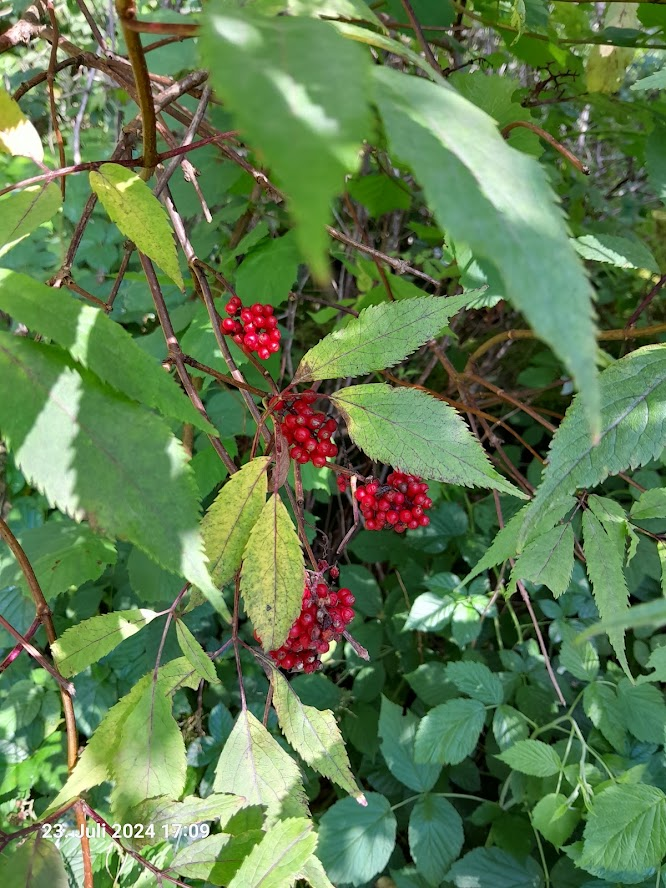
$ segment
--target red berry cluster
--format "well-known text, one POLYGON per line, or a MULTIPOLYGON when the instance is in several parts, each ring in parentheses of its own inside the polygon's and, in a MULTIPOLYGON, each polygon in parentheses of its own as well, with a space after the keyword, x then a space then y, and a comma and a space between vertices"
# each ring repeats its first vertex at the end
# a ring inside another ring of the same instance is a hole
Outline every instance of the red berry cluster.
POLYGON ((290 447, 290 457, 302 465, 311 462, 316 468, 323 468, 328 457, 336 457, 339 448, 329 440, 337 430, 337 421, 313 409, 312 405, 317 399, 316 393, 310 389, 301 394, 287 395, 276 404, 276 411, 284 410, 284 416, 279 428, 290 447))
MULTIPOLYGON (((304 593, 301 613, 291 628, 287 639, 279 649, 270 651, 270 655, 281 669, 312 673, 321 666, 321 655, 328 652, 331 642, 340 638, 345 628, 355 616, 352 607, 356 599, 349 589, 343 588, 334 593, 325 582, 318 582, 311 587, 306 585, 304 593)), ((331 568, 330 575, 339 574, 336 568, 331 568)))
POLYGON ((338 489, 340 493, 345 493, 347 489, 348 485, 347 478, 343 475, 338 474, 336 477, 336 484, 338 489))
POLYGON ((249 352, 256 352, 260 360, 267 360, 271 355, 279 350, 281 335, 278 329, 273 307, 257 303, 248 308, 244 308, 238 296, 233 296, 224 308, 229 317, 221 321, 221 331, 226 335, 230 335, 239 346, 243 347, 249 352))
POLYGON ((428 485, 417 476, 395 471, 386 478, 386 484, 382 486, 374 481, 358 488, 355 495, 360 504, 360 508, 365 520, 365 528, 371 531, 380 530, 386 527, 400 533, 429 525, 430 520, 425 513, 432 505, 432 501, 427 495, 428 485))

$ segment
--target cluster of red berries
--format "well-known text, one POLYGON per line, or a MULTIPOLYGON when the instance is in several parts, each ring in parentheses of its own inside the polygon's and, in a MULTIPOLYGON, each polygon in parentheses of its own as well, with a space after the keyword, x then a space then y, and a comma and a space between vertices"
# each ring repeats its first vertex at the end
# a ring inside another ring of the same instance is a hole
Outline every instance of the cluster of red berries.
POLYGON ((417 476, 411 475, 399 471, 395 471, 388 475, 385 486, 373 481, 357 489, 355 495, 364 518, 366 529, 372 531, 388 528, 400 533, 429 525, 430 520, 425 513, 432 505, 432 501, 427 495, 428 485, 417 476))
MULTIPOLYGON (((279 649, 270 651, 270 656, 281 669, 312 673, 321 666, 321 656, 328 652, 331 642, 339 639, 346 627, 354 617, 353 605, 356 599, 349 589, 343 588, 335 592, 324 581, 305 586, 301 613, 291 628, 287 639, 279 649)), ((339 574, 337 568, 330 568, 330 575, 335 580, 339 574)))
POLYGON ((335 457, 338 453, 338 448, 330 439, 337 430, 337 421, 313 409, 312 405, 317 399, 316 393, 310 389, 300 394, 286 395, 277 403, 275 409, 285 412, 279 429, 290 446, 290 458, 303 465, 310 461, 316 468, 323 468, 328 457, 335 457))
POLYGON ((271 355, 279 350, 281 335, 278 329, 273 307, 257 303, 248 308, 244 308, 238 296, 233 296, 225 306, 225 310, 229 317, 222 320, 220 325, 222 333, 232 336, 234 342, 249 352, 256 352, 260 360, 267 360, 271 355))

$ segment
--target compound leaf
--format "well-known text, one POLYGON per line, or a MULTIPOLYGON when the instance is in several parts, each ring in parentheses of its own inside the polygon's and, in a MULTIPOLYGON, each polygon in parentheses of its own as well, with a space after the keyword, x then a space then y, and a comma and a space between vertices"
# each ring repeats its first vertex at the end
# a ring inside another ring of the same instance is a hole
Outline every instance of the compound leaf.
POLYGON ((528 580, 536 584, 546 585, 557 598, 566 591, 570 582, 574 564, 574 534, 570 524, 560 524, 537 537, 532 538, 516 561, 511 573, 511 582, 515 583, 519 580, 528 580))

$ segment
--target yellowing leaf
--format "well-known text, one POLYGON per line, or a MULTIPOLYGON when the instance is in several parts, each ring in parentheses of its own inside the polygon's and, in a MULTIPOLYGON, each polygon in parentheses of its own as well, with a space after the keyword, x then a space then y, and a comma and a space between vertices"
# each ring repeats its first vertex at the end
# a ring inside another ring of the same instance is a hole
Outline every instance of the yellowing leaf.
POLYGON ((91 188, 99 198, 111 219, 117 226, 121 233, 133 241, 138 250, 157 263, 170 278, 182 289, 184 285, 178 262, 177 253, 172 230, 163 207, 147 185, 138 175, 117 164, 108 163, 100 166, 99 170, 90 173, 91 188))
POLYGON ((23 113, 18 104, 4 89, 0 88, 0 150, 15 156, 24 156, 41 163, 44 158, 43 147, 38 133, 33 125, 23 113))
POLYGON ((265 650, 274 650, 284 642, 292 625, 300 613, 305 579, 303 557, 297 533, 290 517, 279 496, 275 494, 266 503, 258 520, 252 530, 244 553, 241 580, 241 590, 249 616, 265 650))
POLYGON ((178 642, 182 652, 193 667, 204 680, 213 683, 220 683, 213 664, 199 643, 185 624, 179 619, 176 624, 176 629, 178 642))

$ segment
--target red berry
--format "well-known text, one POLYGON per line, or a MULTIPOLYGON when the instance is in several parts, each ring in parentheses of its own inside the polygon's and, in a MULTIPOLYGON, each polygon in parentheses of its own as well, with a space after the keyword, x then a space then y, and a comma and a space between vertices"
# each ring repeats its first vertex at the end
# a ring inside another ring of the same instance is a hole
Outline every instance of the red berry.
POLYGON ((236 326, 236 322, 230 318, 226 318, 222 320, 221 328, 223 332, 228 333, 234 333, 236 326))
POLYGON ((258 357, 262 360, 269 360, 271 353, 269 349, 264 347, 262 347, 257 350, 258 357))

